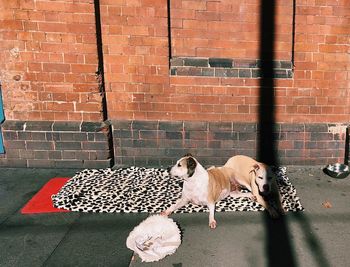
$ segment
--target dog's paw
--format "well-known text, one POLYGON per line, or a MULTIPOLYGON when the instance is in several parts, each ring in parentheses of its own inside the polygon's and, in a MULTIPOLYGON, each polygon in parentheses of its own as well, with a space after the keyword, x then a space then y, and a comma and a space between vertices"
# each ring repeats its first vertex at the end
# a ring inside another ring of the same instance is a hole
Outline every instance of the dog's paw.
POLYGON ((168 216, 172 213, 171 212, 167 210, 165 210, 161 212, 160 215, 163 216, 167 217, 168 216))
POLYGON ((211 229, 215 229, 217 225, 216 221, 214 220, 210 222, 209 221, 209 226, 211 229))
POLYGON ((257 197, 255 195, 251 195, 250 198, 252 201, 257 202, 257 197))

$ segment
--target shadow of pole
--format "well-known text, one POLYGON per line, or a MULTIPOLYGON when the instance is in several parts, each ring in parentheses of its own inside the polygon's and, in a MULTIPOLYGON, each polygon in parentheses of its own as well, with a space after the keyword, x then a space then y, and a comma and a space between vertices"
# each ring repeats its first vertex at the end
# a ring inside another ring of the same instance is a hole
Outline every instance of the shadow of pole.
POLYGON ((304 237, 311 253, 310 253, 319 267, 330 267, 330 264, 327 258, 321 245, 316 236, 312 233, 314 231, 313 230, 306 216, 301 212, 297 212, 293 214, 293 216, 298 222, 304 234, 304 237))
MULTIPOLYGON (((258 160, 267 164, 278 166, 275 133, 275 110, 274 87, 274 59, 275 25, 275 0, 265 1, 262 0, 260 12, 260 57, 261 61, 260 72, 261 77, 260 81, 259 104, 258 144, 258 160)), ((266 233, 266 246, 265 244, 268 266, 270 267, 279 266, 296 266, 296 262, 287 224, 285 216, 276 220, 272 219, 266 212, 264 218, 266 233)))

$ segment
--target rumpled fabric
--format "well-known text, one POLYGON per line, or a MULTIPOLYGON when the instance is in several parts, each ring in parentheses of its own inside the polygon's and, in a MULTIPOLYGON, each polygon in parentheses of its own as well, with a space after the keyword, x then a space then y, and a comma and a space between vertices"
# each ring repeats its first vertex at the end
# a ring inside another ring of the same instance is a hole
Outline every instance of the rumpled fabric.
POLYGON ((143 221, 131 231, 126 241, 126 246, 133 251, 140 257, 143 262, 151 262, 158 261, 169 255, 173 254, 181 244, 181 232, 178 226, 172 219, 165 216, 157 215, 152 215, 143 221))

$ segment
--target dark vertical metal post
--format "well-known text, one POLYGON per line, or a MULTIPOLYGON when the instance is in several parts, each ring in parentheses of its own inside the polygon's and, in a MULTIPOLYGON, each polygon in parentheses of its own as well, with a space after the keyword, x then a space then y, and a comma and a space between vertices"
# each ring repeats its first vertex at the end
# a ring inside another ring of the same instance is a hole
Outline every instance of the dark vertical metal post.
MULTIPOLYGON (((277 153, 275 135, 275 107, 274 84, 274 58, 275 26, 275 0, 261 0, 260 19, 260 48, 261 70, 259 108, 258 153, 258 160, 270 165, 278 165, 277 153)), ((272 219, 265 212, 264 221, 266 229, 266 252, 268 259, 268 266, 273 267, 288 266, 292 267, 296 266, 293 250, 287 224, 286 218, 272 219)))
POLYGON ((171 66, 172 53, 172 49, 171 36, 171 14, 170 10, 171 8, 171 4, 170 0, 167 0, 167 11, 168 27, 168 45, 169 61, 169 70, 171 66))
POLYGON ((275 122, 275 110, 274 87, 274 53, 275 31, 275 1, 267 1, 261 0, 260 23, 260 57, 261 63, 260 72, 261 76, 260 83, 259 114, 259 124, 258 155, 258 159, 263 162, 270 165, 276 165, 277 163, 275 138, 274 134, 275 122))
MULTIPOLYGON (((103 121, 108 121, 108 110, 107 105, 105 85, 104 70, 103 48, 102 31, 101 21, 100 6, 100 0, 94 0, 95 19, 96 35, 97 52, 98 58, 98 69, 96 73, 98 79, 99 85, 99 90, 101 95, 102 105, 102 109, 103 121)), ((111 165, 114 166, 114 148, 113 139, 112 128, 110 124, 108 124, 108 136, 109 152, 111 160, 111 165)))
POLYGON ((293 0, 293 10, 292 27, 292 38, 291 57, 292 68, 294 69, 295 55, 295 25, 296 9, 296 0, 293 0))

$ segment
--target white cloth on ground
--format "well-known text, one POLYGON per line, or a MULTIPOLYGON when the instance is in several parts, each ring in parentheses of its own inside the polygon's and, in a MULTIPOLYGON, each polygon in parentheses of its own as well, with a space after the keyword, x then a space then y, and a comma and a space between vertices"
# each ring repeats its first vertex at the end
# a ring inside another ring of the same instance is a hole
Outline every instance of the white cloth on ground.
POLYGON ((174 253, 181 243, 181 235, 180 230, 176 223, 171 219, 167 217, 159 215, 152 215, 143 221, 131 231, 126 241, 126 246, 130 249, 137 253, 144 262, 151 262, 158 261, 166 256, 174 253))

